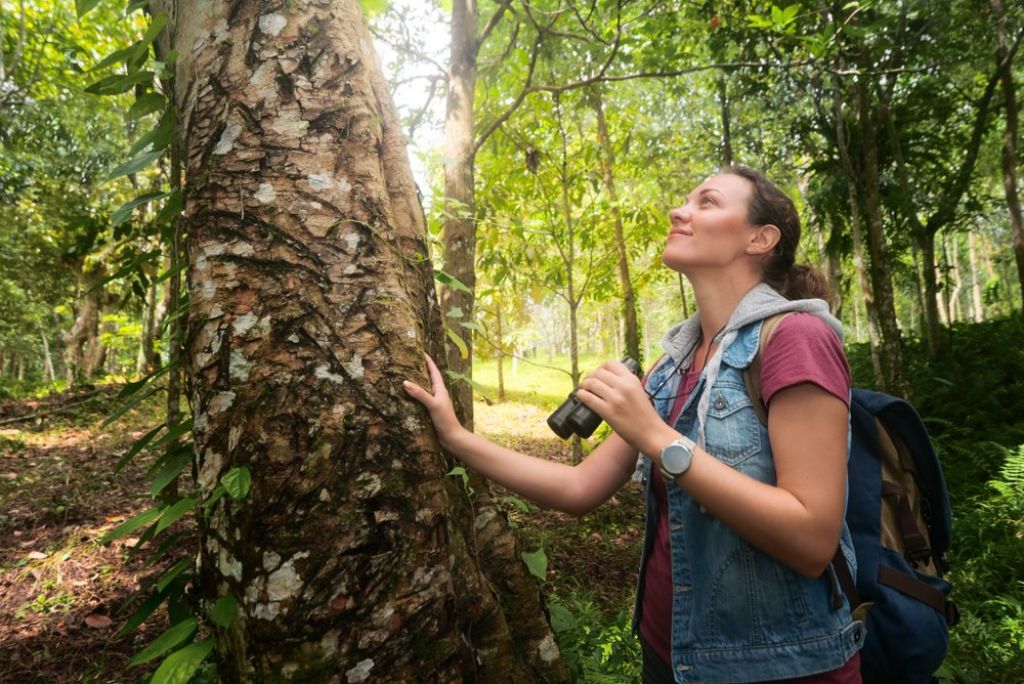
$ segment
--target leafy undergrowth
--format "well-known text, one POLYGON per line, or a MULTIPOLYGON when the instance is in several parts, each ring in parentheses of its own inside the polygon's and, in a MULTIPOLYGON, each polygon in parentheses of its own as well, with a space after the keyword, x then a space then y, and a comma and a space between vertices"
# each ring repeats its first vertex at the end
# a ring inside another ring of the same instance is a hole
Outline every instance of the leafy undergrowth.
POLYGON ((70 392, 27 401, 5 399, 0 408, 0 539, 5 540, 0 549, 0 682, 136 682, 148 671, 146 667, 127 668, 127 661, 153 636, 163 629, 162 619, 154 618, 123 637, 116 633, 137 605, 139 588, 149 585, 164 569, 159 563, 147 568, 145 549, 134 550, 137 539, 125 538, 104 547, 97 542, 103 534, 147 506, 142 468, 130 468, 115 477, 113 468, 127 447, 145 432, 159 408, 146 404, 106 429, 99 427, 111 410, 116 387, 70 392))

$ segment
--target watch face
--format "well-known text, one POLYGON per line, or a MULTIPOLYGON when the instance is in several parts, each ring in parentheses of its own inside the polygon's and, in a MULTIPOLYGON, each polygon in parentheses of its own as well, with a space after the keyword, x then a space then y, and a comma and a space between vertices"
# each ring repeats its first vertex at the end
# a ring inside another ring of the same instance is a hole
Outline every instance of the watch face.
POLYGON ((662 460, 664 468, 671 473, 683 473, 689 464, 690 453, 683 445, 676 443, 672 443, 665 448, 662 454, 662 460))

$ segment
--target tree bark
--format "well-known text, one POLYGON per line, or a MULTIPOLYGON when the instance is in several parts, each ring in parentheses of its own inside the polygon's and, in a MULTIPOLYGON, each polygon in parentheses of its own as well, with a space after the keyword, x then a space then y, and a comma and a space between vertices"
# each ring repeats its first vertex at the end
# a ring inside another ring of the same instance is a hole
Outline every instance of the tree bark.
POLYGON ((902 366, 902 341, 896 317, 890 264, 884 231, 879 174, 876 122, 871 107, 871 100, 866 76, 858 76, 855 87, 861 135, 863 166, 861 172, 864 189, 864 205, 867 228, 867 245, 871 260, 870 274, 879 334, 879 356, 883 378, 882 390, 899 395, 905 395, 906 389, 902 366))
POLYGON ((973 318, 974 322, 982 322, 984 319, 984 306, 982 296, 982 290, 979 273, 979 267, 977 253, 975 231, 968 231, 968 248, 969 262, 971 274, 971 295, 973 318))
MULTIPOLYGON (((1001 156, 1004 190, 1010 217, 1012 244, 1017 270, 1018 280, 1021 286, 1022 308, 1024 308, 1024 223, 1017 185, 1017 158, 1018 106, 1014 85, 1012 68, 1006 68, 1003 72, 1001 81, 1003 93, 1005 116, 1005 126, 1001 156)), ((1009 53, 1006 40, 1007 33, 1005 12, 1003 0, 992 0, 992 13, 995 20, 997 44, 996 57, 997 64, 1001 64, 1006 60, 1009 53)))
MULTIPOLYGON (((477 40, 476 29, 479 16, 476 0, 454 0, 452 5, 451 42, 445 126, 444 201, 443 235, 445 271, 465 285, 466 289, 445 286, 441 292, 441 308, 447 322, 449 312, 460 311, 459 320, 471 323, 474 319, 475 292, 476 211, 474 181, 474 98, 477 70, 477 40)), ((472 337, 467 329, 459 327, 453 331, 465 339, 466 355, 448 340, 446 357, 450 370, 467 378, 472 378, 472 337)), ((450 383, 450 392, 460 421, 470 430, 473 425, 472 384, 460 379, 450 383)))
POLYGON ((183 228, 187 236, 190 301, 187 345, 200 490, 207 497, 223 474, 242 465, 252 473, 251 491, 239 501, 224 496, 202 517, 198 596, 203 607, 230 593, 240 610, 229 628, 208 625, 217 639, 218 675, 225 681, 562 681, 567 676, 533 582, 508 599, 533 618, 533 630, 511 629, 495 592, 511 592, 513 579, 486 580, 476 558, 502 556, 509 568, 522 565, 504 519, 469 496, 436 445, 425 411, 402 397, 401 382, 408 377, 425 384, 423 352, 442 358, 443 345, 425 228, 398 121, 356 2, 213 3, 181 2, 176 92, 183 130, 186 186, 183 228))
MULTIPOLYGON (((40 335, 44 360, 44 366, 45 376, 48 382, 53 383, 56 378, 53 362, 48 339, 46 335, 45 331, 40 330, 40 335)), ((0 360, 0 365, 2 365, 2 360, 0 360)))
POLYGON ((498 401, 505 401, 504 366, 504 359, 505 355, 504 351, 503 328, 502 302, 500 298, 496 298, 495 310, 497 346, 497 370, 498 392, 498 401))
POLYGON ((598 130, 598 138, 602 153, 602 167, 605 189, 609 197, 613 222, 620 283, 623 294, 622 308, 625 355, 636 360, 642 364, 643 360, 640 347, 640 339, 636 311, 636 299, 631 280, 628 251, 624 233, 624 229, 614 177, 614 156, 604 111, 602 96, 598 87, 591 91, 591 101, 596 115, 598 130))
POLYGON ((865 258, 864 241, 862 232, 860 195, 857 184, 858 175, 854 166, 847 139, 845 118, 843 114, 843 94, 841 84, 837 76, 833 78, 833 106, 835 114, 837 148, 846 177, 847 183, 851 231, 854 250, 853 260, 866 312, 869 343, 875 386, 884 387, 884 381, 880 353, 880 342, 879 327, 872 286, 865 258))
POLYGON ((102 304, 102 288, 98 286, 102 279, 102 275, 94 271, 87 271, 82 262, 71 264, 78 278, 81 294, 75 320, 70 330, 64 333, 66 380, 69 386, 92 376, 89 370, 95 351, 95 341, 98 334, 100 312, 102 304))

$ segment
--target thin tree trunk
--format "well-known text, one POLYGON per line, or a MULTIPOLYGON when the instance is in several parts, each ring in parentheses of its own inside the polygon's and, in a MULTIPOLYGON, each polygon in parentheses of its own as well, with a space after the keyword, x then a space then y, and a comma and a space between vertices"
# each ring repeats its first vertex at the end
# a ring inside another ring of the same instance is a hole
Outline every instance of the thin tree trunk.
POLYGON ((505 355, 504 350, 502 303, 500 298, 497 298, 495 308, 496 315, 497 355, 498 401, 505 401, 504 366, 504 359, 505 355))
POLYGON ((563 681, 567 675, 544 617, 535 580, 519 586, 483 577, 477 559, 501 557, 510 569, 523 566, 503 518, 464 491, 436 443, 424 410, 401 395, 402 379, 425 383, 423 353, 442 359, 441 316, 436 302, 425 227, 398 120, 356 1, 294 3, 183 2, 176 44, 184 46, 177 63, 176 99, 182 113, 186 186, 183 230, 188 239, 190 304, 187 341, 200 490, 205 498, 225 472, 244 465, 253 477, 245 500, 220 499, 202 518, 198 593, 203 606, 226 594, 236 599, 240 613, 228 628, 207 625, 217 641, 218 676, 225 681, 563 681), (533 619, 534 631, 511 626, 494 593, 497 587, 533 619))
POLYGON ((979 274, 979 267, 977 255, 975 231, 968 231, 968 248, 969 262, 971 274, 971 300, 973 304, 973 320, 981 323, 984 319, 984 306, 982 296, 982 289, 979 274))
POLYGON ((684 319, 688 319, 690 315, 689 310, 687 294, 684 276, 680 273, 677 273, 680 295, 681 305, 684 319))
MULTIPOLYGON (((942 324, 948 328, 952 322, 950 313, 949 292, 949 264, 944 241, 940 240, 940 245, 942 249, 942 256, 941 260, 937 261, 935 266, 936 276, 936 280, 941 284, 937 289, 937 303, 942 324)), ((934 247, 934 235, 933 237, 933 249, 934 247)))
POLYGON ((880 339, 879 354, 883 379, 882 389, 896 395, 905 395, 906 390, 902 367, 902 346, 900 333, 896 317, 890 264, 884 231, 880 188, 876 126, 871 108, 867 77, 862 75, 856 81, 856 96, 861 134, 863 161, 864 203, 867 228, 867 244, 871 260, 870 275, 880 339))
POLYGON ((613 222, 620 283, 623 294, 622 310, 623 314, 623 326, 626 355, 642 363, 639 334, 636 312, 636 300, 630 276, 629 259, 622 218, 614 177, 614 154, 611 143, 604 111, 602 96, 599 88, 594 88, 591 93, 592 102, 596 115, 599 141, 602 153, 602 165, 604 185, 611 204, 611 213, 613 222))
MULTIPOLYGON (((477 71, 477 43, 476 28, 479 15, 476 0, 453 0, 452 7, 448 91, 445 126, 444 202, 443 221, 444 270, 463 284, 467 288, 444 287, 441 291, 441 307, 447 321, 449 312, 461 311, 460 320, 471 323, 474 319, 476 216, 474 180, 474 96, 477 71)), ((472 385, 463 379, 451 383, 449 388, 458 417, 469 430, 473 425, 472 385)), ((448 341, 446 358, 450 370, 467 378, 472 378, 472 335, 465 335, 465 346, 467 353, 465 357, 457 346, 448 341)))
POLYGON ((860 195, 857 185, 858 176, 850 154, 846 136, 846 129, 842 106, 843 99, 840 81, 836 76, 833 81, 833 102, 836 120, 837 149, 847 178, 847 183, 851 231, 854 250, 853 260, 858 279, 866 313, 869 344, 875 385, 884 388, 885 383, 880 350, 881 344, 878 319, 875 306, 874 293, 865 258, 864 240, 862 232, 860 195))
POLYGON ((139 349, 136 362, 136 372, 141 375, 149 373, 156 369, 158 363, 155 351, 155 326, 157 305, 156 300, 156 283, 151 283, 147 291, 147 296, 143 312, 143 318, 139 349))
POLYGON ((723 166, 728 166, 733 164, 733 150, 731 138, 731 124, 730 101, 728 95, 728 88, 727 77, 722 73, 717 80, 717 93, 720 110, 720 116, 722 129, 721 148, 721 160, 723 166))
MULTIPOLYGON (((1005 126, 1002 150, 1002 166, 1004 190, 1010 217, 1013 250, 1017 269, 1018 281, 1021 286, 1022 305, 1024 305, 1024 224, 1017 184, 1017 162, 1018 106, 1013 79, 1013 68, 1006 68, 1001 79, 1002 84, 1006 125, 1005 126)), ((996 58, 997 64, 1001 64, 1008 56, 1006 18, 1003 0, 992 0, 992 13, 995 20, 997 41, 996 58)))
POLYGON ((72 265, 78 278, 81 294, 77 313, 72 327, 64 335, 65 353, 66 380, 69 387, 89 377, 89 360, 92 356, 88 350, 95 347, 95 341, 91 345, 89 340, 95 340, 98 334, 99 319, 101 306, 101 288, 97 286, 103 277, 93 272, 86 272, 80 262, 72 265))
POLYGON ((953 282, 954 283, 950 298, 951 302, 951 320, 956 323, 964 318, 960 301, 963 288, 963 280, 960 267, 959 250, 959 241, 956 233, 947 237, 952 243, 952 247, 949 251, 951 255, 951 270, 953 282))
MULTIPOLYGON (((46 380, 51 383, 55 382, 56 377, 48 339, 44 331, 40 330, 40 335, 42 346, 44 361, 44 368, 46 380)), ((2 365, 2 360, 0 360, 0 365, 2 365)))

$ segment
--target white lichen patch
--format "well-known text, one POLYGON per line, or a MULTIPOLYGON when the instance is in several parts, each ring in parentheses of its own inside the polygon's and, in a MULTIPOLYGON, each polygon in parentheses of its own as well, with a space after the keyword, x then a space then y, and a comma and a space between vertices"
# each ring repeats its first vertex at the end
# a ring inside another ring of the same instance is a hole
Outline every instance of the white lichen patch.
POLYGON ((344 380, 343 376, 331 372, 328 366, 324 364, 315 368, 315 376, 320 379, 325 379, 338 384, 343 384, 344 380))
POLYGON ((290 334, 286 340, 292 343, 297 343, 301 340, 300 339, 298 335, 294 333, 290 334))
POLYGON ((411 330, 406 331, 406 337, 410 339, 417 339, 417 334, 415 330, 411 330))
POLYGON ((236 396, 235 392, 229 391, 222 391, 214 395, 207 408, 207 413, 211 415, 216 415, 230 408, 236 396))
POLYGON ((297 120, 279 116, 269 128, 283 137, 291 139, 305 137, 309 126, 309 122, 301 119, 297 120))
POLYGON ((329 175, 321 173, 315 173, 308 175, 307 180, 311 190, 316 191, 329 190, 334 184, 334 178, 329 175))
POLYGON ((277 196, 272 184, 268 183, 261 183, 257 191, 253 196, 257 201, 263 204, 270 204, 277 196))
POLYGON ((281 668, 281 674, 284 678, 289 680, 293 678, 300 666, 296 663, 290 663, 292 662, 284 664, 281 668))
POLYGON ((559 658, 560 654, 556 643, 552 633, 549 632, 547 636, 537 645, 538 653, 543 661, 547 663, 553 663, 559 658))
POLYGON ((241 350, 232 348, 229 359, 229 375, 233 380, 244 381, 248 379, 251 367, 250 363, 245 357, 241 350))
POLYGON ((496 515, 496 511, 492 509, 488 509, 476 517, 475 522, 475 526, 477 530, 482 530, 496 515))
POLYGON ((302 586, 302 580, 294 566, 294 559, 290 559, 277 570, 267 575, 266 588, 268 598, 272 601, 278 602, 292 598, 298 594, 302 586))
POLYGON ((414 416, 410 415, 403 420, 403 427, 407 432, 414 433, 420 432, 422 429, 422 425, 418 419, 414 416))
POLYGON ((326 657, 334 655, 338 650, 340 638, 340 631, 336 629, 332 629, 325 633, 320 642, 320 647, 322 655, 326 657))
POLYGON ((375 664, 372 659, 366 659, 361 661, 354 667, 346 671, 346 679, 349 684, 353 684, 365 681, 369 678, 371 672, 375 664))
POLYGON ((274 37, 278 36, 287 24, 287 19, 282 15, 274 13, 270 13, 260 17, 258 22, 261 32, 274 37))
POLYGON ((369 498, 374 496, 379 493, 382 487, 381 479, 375 474, 370 473, 362 476, 356 481, 359 488, 356 493, 357 498, 369 498))
POLYGON ((351 275, 358 272, 360 268, 354 264, 349 264, 343 271, 343 275, 351 275))
POLYGON ((249 312, 235 319, 232 325, 235 335, 243 335, 249 331, 258 321, 258 317, 251 312, 249 312))
POLYGON ((226 251, 230 254, 241 257, 249 257, 255 255, 255 249, 251 243, 240 241, 234 241, 226 245, 226 251))
POLYGON ((360 241, 360 237, 358 233, 353 232, 347 234, 342 237, 346 241, 349 251, 355 252, 357 248, 360 241))
POLYGON ((241 581, 242 575, 242 567, 241 562, 236 559, 230 554, 226 548, 220 547, 218 550, 218 568, 221 575, 234 578, 237 581, 241 581))
POLYGON ((228 122, 223 131, 213 151, 214 155, 223 155, 232 150, 235 142, 242 130, 242 126, 235 122, 228 122))
POLYGON ((201 273, 209 269, 209 264, 208 260, 204 254, 200 254, 195 260, 193 264, 194 271, 201 273))
POLYGON ((208 424, 208 419, 206 413, 198 413, 193 420, 193 432, 199 434, 205 434, 208 424))
POLYGON ((399 519, 399 514, 394 511, 382 511, 378 510, 373 513, 375 521, 378 523, 391 522, 399 519))
POLYGON ((212 33, 215 44, 223 41, 228 35, 228 28, 227 19, 221 18, 214 27, 212 33))
POLYGON ((352 358, 347 362, 343 362, 342 365, 350 377, 357 379, 362 378, 364 374, 363 357, 358 354, 354 354, 352 358))
POLYGON ((329 503, 333 500, 332 499, 330 494, 327 489, 321 489, 318 499, 322 502, 329 503))
POLYGON ((223 464, 223 459, 221 455, 209 449, 204 455, 202 467, 200 468, 198 476, 198 483, 201 489, 205 492, 209 492, 216 486, 223 464))
POLYGON ((229 433, 228 450, 231 454, 236 448, 243 429, 241 425, 235 425, 230 428, 229 433))

